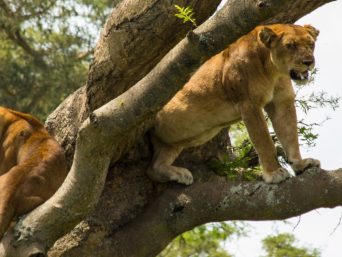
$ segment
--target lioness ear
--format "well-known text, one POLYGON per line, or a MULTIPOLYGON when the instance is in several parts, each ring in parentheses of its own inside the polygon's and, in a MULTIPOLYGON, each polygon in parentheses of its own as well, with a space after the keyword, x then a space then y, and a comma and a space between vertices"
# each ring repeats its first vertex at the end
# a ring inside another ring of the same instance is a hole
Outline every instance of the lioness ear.
POLYGON ((305 25, 303 26, 314 39, 315 40, 316 40, 320 32, 317 29, 310 25, 305 25))
POLYGON ((261 29, 261 30, 258 34, 258 36, 260 40, 266 47, 270 48, 274 46, 278 38, 277 34, 272 30, 269 28, 265 27, 261 29))

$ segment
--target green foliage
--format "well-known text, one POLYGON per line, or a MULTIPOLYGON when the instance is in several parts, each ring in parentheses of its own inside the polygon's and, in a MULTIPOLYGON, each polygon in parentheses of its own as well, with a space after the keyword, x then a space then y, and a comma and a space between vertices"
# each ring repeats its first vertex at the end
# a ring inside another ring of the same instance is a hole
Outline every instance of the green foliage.
POLYGON ((26 112, 32 113, 43 119, 67 96, 85 83, 88 66, 97 34, 103 24, 106 15, 110 9, 111 1, 106 0, 88 1, 84 0, 70 1, 38 1, 11 0, 2 2, 0 8, 0 105, 26 112))
POLYGON ((232 223, 222 222, 220 223, 213 223, 205 225, 200 226, 190 231, 186 232, 174 239, 172 243, 168 245, 166 249, 157 256, 159 257, 232 257, 223 247, 222 242, 233 236, 231 235, 236 235, 240 236, 245 234, 245 227, 240 223, 232 223))
POLYGON ((317 139, 319 135, 316 133, 314 133, 314 130, 316 126, 320 126, 322 124, 314 123, 305 123, 303 119, 298 121, 298 132, 300 141, 304 143, 307 146, 312 147, 316 145, 316 139, 317 139))
POLYGON ((257 158, 255 154, 253 146, 250 140, 247 137, 241 144, 236 147, 232 149, 236 157, 232 160, 228 159, 228 155, 223 157, 223 159, 219 160, 213 160, 209 165, 212 170, 218 174, 222 176, 227 176, 228 179, 234 181, 239 179, 242 180, 252 181, 257 179, 260 175, 261 171, 259 165, 253 165, 253 159, 257 158))
POLYGON ((296 241, 295 237, 291 234, 285 233, 280 234, 266 237, 262 242, 264 250, 267 254, 261 257, 320 257, 321 255, 319 249, 311 249, 304 247, 299 247, 295 246, 296 241))
POLYGON ((308 94, 303 93, 303 91, 314 84, 316 74, 318 74, 318 69, 314 68, 316 69, 312 70, 309 79, 308 83, 299 85, 295 83, 296 89, 296 107, 300 108, 306 115, 310 110, 318 108, 330 108, 334 110, 336 110, 339 106, 340 97, 333 96, 329 96, 326 92, 322 91, 315 93, 317 92, 312 92, 308 94))
MULTIPOLYGON (((296 85, 296 107, 302 110, 307 115, 311 110, 319 108, 330 108, 335 111, 339 106, 340 97, 328 95, 326 92, 322 91, 319 92, 303 93, 303 91, 307 91, 308 87, 313 86, 315 75, 319 72, 315 68, 311 73, 311 75, 308 83, 304 85, 296 85)), ((309 123, 302 119, 298 121, 298 132, 300 141, 305 145, 311 147, 315 146, 315 142, 319 135, 313 131, 319 126, 321 126, 330 118, 326 118, 326 119, 320 122, 309 123)))
POLYGON ((175 9, 176 8, 178 12, 174 15, 179 18, 183 21, 183 23, 189 22, 188 21, 192 23, 193 25, 193 26, 197 27, 196 21, 197 20, 193 18, 194 13, 192 8, 188 6, 189 7, 181 7, 177 5, 175 5, 175 9))
POLYGON ((340 97, 332 96, 328 96, 327 92, 321 91, 317 93, 313 92, 307 96, 303 96, 299 97, 296 98, 296 106, 299 107, 306 115, 311 109, 322 108, 330 108, 334 110, 336 110, 339 106, 340 97))

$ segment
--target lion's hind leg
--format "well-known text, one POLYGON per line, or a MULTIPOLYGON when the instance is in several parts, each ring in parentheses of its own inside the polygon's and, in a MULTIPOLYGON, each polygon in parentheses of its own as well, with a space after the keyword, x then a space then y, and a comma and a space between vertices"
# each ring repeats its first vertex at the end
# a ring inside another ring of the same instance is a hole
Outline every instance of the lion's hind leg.
POLYGON ((36 181, 36 179, 30 180, 31 177, 28 174, 32 167, 23 165, 22 164, 13 167, 5 174, 0 177, 0 239, 8 228, 11 222, 15 217, 29 212, 33 209, 39 205, 44 202, 45 199, 37 195, 35 195, 33 191, 41 187, 36 183, 32 183, 32 181, 36 181), (27 182, 31 182, 29 186, 27 182))
POLYGON ((0 240, 9 227, 14 215, 14 210, 13 206, 8 203, 8 201, 1 199, 0 208, 0 240))
POLYGON ((0 176, 0 240, 4 234, 7 230, 15 214, 15 206, 14 202, 16 190, 18 183, 12 178, 16 176, 17 174, 20 180, 20 172, 18 173, 19 170, 16 165, 15 167, 11 168, 7 173, 0 176))
POLYGON ((189 185, 193 183, 193 177, 191 173, 188 169, 181 167, 173 166, 172 164, 181 152, 183 148, 178 146, 174 146, 165 144, 154 138, 153 143, 154 149, 154 153, 153 160, 151 165, 147 171, 147 175, 153 180, 159 182, 163 182, 174 181, 182 184, 189 185))

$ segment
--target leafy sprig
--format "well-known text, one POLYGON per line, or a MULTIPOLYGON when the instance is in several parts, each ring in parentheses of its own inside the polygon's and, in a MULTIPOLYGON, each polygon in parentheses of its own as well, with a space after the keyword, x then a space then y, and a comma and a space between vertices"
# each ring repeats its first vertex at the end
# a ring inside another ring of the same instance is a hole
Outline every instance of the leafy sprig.
POLYGON ((193 10, 190 6, 186 7, 182 7, 178 5, 175 5, 175 7, 177 10, 178 12, 174 15, 179 18, 184 22, 182 23, 190 22, 194 25, 193 26, 197 27, 196 20, 197 19, 193 18, 194 14, 193 10))
POLYGON ((236 157, 232 160, 228 160, 228 154, 225 159, 221 160, 216 160, 212 161, 209 165, 212 170, 218 174, 222 176, 226 176, 230 180, 236 180, 240 179, 249 181, 256 180, 260 177, 260 167, 258 164, 258 160, 255 160, 257 157, 254 149, 249 139, 247 139, 242 142, 242 144, 236 147, 233 147, 233 151, 236 157))

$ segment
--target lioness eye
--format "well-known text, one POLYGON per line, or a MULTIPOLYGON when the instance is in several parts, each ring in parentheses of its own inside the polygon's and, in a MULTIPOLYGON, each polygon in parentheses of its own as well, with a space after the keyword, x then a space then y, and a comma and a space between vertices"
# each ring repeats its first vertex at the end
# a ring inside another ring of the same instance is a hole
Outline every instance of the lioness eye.
POLYGON ((291 43, 287 43, 286 46, 288 49, 295 50, 297 47, 296 43, 292 42, 291 43))

